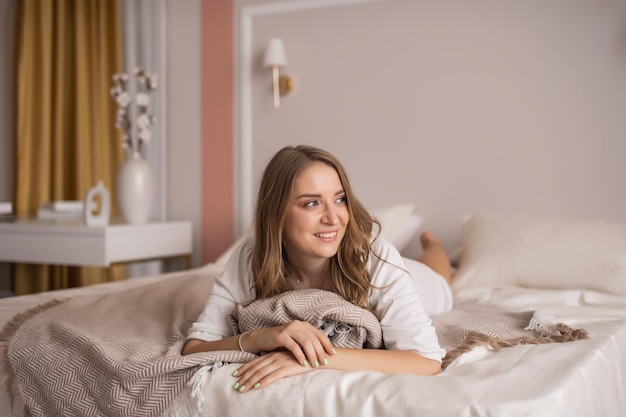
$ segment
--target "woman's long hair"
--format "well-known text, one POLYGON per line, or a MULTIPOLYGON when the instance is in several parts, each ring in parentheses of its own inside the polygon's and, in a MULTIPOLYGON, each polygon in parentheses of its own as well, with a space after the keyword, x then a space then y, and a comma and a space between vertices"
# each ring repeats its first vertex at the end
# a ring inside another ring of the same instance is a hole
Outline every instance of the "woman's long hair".
POLYGON ((283 252, 283 228, 288 206, 292 197, 295 179, 301 172, 315 162, 322 162, 335 169, 345 192, 349 217, 345 235, 340 244, 337 253, 329 259, 327 267, 327 278, 330 282, 332 290, 348 301, 358 306, 367 307, 367 301, 371 287, 369 271, 367 265, 370 254, 373 224, 378 224, 354 195, 343 166, 331 153, 315 147, 302 145, 286 147, 277 152, 265 168, 259 190, 255 218, 255 243, 253 251, 252 270, 257 298, 265 298, 279 294, 289 289, 287 282, 289 268, 288 261, 283 252))

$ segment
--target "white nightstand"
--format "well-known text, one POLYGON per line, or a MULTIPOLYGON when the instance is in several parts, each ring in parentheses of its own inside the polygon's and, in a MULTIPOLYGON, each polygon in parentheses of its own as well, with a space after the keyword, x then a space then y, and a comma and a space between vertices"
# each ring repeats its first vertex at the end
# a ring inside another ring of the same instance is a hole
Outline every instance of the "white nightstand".
POLYGON ((186 257, 187 267, 191 267, 192 239, 192 223, 186 221, 174 222, 154 222, 136 225, 122 223, 109 225, 105 227, 87 227, 80 221, 11 220, 0 222, 0 261, 18 263, 52 264, 70 266, 93 266, 110 267, 110 264, 178 257, 186 257))

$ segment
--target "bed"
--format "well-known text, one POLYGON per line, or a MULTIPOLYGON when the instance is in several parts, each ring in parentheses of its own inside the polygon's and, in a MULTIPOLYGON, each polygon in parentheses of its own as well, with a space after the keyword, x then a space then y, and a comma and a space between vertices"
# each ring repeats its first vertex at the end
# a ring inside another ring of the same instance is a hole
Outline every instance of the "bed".
MULTIPOLYGON (((407 415, 416 416, 626 416, 626 225, 601 220, 476 213, 464 220, 454 282, 454 310, 432 317, 442 345, 450 353, 443 372, 435 377, 321 370, 282 380, 268 387, 242 394, 234 390, 232 372, 247 354, 235 351, 177 357, 185 330, 190 325, 232 248, 215 262, 193 270, 74 289, 0 299, 2 370, 3 389, 0 393, 0 415, 13 416, 29 415, 236 416, 244 415, 361 416, 407 415), (52 352, 39 350, 48 332, 52 334, 64 317, 74 318, 78 311, 88 329, 56 343, 52 352), (139 358, 132 333, 154 344, 149 361, 139 358), (96 363, 107 349, 92 345, 95 339, 115 350, 111 368, 100 368, 96 363), (26 388, 13 380, 32 361, 42 361, 42 367, 33 369, 26 388), (169 328, 161 329, 149 318, 166 313, 169 328), (97 358, 70 372, 85 356, 97 358), (84 355, 77 354, 76 345, 94 348, 84 355), (20 332, 32 335, 15 348, 20 332), (21 361, 7 354, 12 344, 21 361), (79 395, 67 388, 83 384, 79 395), (127 332, 127 314, 134 326, 127 332), (53 380, 51 388, 42 385, 53 380)), ((383 223, 387 238, 401 249, 421 225, 410 207, 398 206, 376 213, 383 223)))

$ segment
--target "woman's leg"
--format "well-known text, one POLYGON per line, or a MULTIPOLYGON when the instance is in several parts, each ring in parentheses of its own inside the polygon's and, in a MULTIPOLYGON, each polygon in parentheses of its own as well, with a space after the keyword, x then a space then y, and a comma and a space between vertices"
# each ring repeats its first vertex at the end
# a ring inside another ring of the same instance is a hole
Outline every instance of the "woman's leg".
POLYGON ((427 265, 436 272, 444 277, 449 284, 450 284, 452 275, 451 264, 444 247, 431 231, 424 231, 420 237, 420 241, 423 247, 423 253, 417 260, 427 265))
POLYGON ((424 309, 431 317, 451 310, 454 304, 451 283, 452 267, 444 247, 435 236, 432 232, 427 231, 421 234, 420 239, 423 249, 423 253, 417 260, 405 258, 404 261, 408 271, 414 279, 415 286, 421 298, 424 309))

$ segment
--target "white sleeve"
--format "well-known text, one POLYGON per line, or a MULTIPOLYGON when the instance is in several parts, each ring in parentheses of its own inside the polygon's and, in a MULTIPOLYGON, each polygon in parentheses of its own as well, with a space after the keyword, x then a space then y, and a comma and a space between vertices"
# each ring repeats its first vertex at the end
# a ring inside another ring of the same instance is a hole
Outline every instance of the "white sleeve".
POLYGON ((411 276, 407 271, 401 256, 395 247, 382 238, 378 238, 373 244, 373 252, 370 256, 369 267, 371 278, 371 283, 375 286, 369 298, 370 306, 380 322, 382 328, 385 347, 390 350, 401 350, 414 351, 427 358, 441 362, 446 352, 440 347, 431 318, 427 315, 414 284, 411 276))
POLYGON ((226 264, 223 273, 216 278, 214 286, 203 311, 189 329, 187 339, 197 339, 207 341, 219 340, 234 334, 229 322, 229 316, 237 304, 242 304, 255 298, 252 282, 251 261, 253 240, 249 238, 244 241, 236 248, 226 264))

